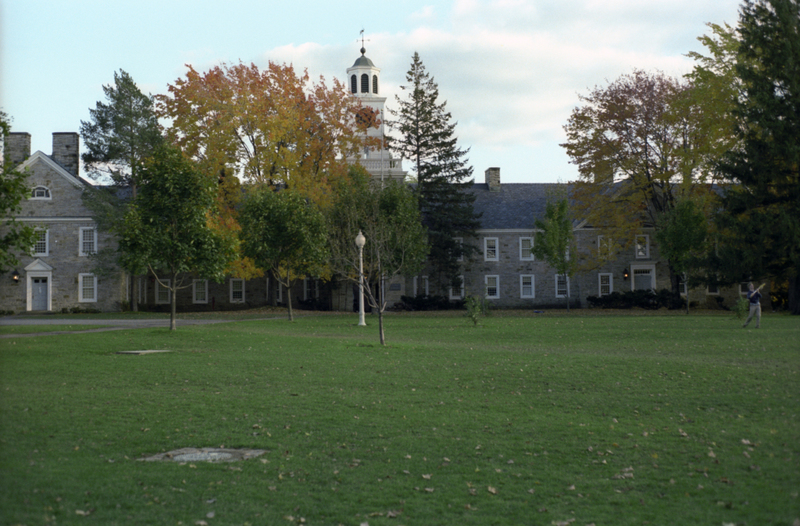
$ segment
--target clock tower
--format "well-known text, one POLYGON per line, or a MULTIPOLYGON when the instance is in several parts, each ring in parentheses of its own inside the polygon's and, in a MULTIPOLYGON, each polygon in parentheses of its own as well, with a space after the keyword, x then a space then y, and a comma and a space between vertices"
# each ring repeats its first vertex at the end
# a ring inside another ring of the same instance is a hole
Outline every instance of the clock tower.
POLYGON ((392 158, 391 152, 384 147, 385 127, 386 116, 384 109, 386 98, 380 95, 380 70, 365 54, 364 42, 362 37, 361 55, 347 71, 347 84, 352 95, 359 99, 363 107, 358 117, 359 124, 365 128, 365 137, 380 139, 381 147, 377 148, 370 148, 364 147, 358 158, 351 161, 361 163, 376 180, 384 181, 392 179, 401 181, 405 180, 405 173, 402 169, 401 160, 392 158))

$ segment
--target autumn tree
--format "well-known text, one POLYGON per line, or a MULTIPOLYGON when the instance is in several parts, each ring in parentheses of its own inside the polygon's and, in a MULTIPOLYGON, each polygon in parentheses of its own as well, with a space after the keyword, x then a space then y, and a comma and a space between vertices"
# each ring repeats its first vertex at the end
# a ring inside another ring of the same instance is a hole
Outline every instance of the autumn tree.
MULTIPOLYGON (((10 267, 19 263, 13 251, 29 252, 35 240, 35 229, 31 226, 15 221, 14 216, 21 211, 21 201, 29 196, 30 190, 26 183, 27 174, 10 165, 7 155, 3 159, 3 164, 0 168, 0 272, 4 272, 10 267)), ((0 111, 0 139, 4 143, 10 131, 10 119, 5 112, 0 111)))
POLYGON ((789 310, 796 315, 800 313, 800 6, 797 0, 746 0, 741 9, 738 31, 740 38, 735 71, 741 80, 741 89, 734 101, 733 113, 737 121, 736 132, 742 147, 729 151, 717 168, 728 184, 723 202, 724 211, 719 218, 724 234, 728 234, 724 239, 721 271, 727 273, 730 280, 763 276, 789 283, 789 310))
POLYGON ((446 101, 440 102, 438 86, 433 77, 429 75, 419 55, 415 51, 406 79, 407 85, 400 87, 407 93, 406 98, 397 97, 398 110, 390 112, 396 119, 389 124, 400 136, 391 140, 390 146, 403 158, 409 161, 416 180, 415 188, 424 225, 427 229, 430 243, 429 263, 432 268, 434 279, 441 288, 460 287, 461 266, 459 260, 475 253, 476 248, 469 240, 474 240, 479 223, 473 207, 475 196, 466 190, 471 186, 472 167, 468 166, 466 156, 469 151, 459 148, 455 134, 456 123, 451 122, 452 116, 446 109, 446 101))
POLYGON ((404 184, 394 181, 380 185, 371 180, 367 173, 359 167, 351 167, 351 180, 342 182, 336 192, 336 199, 328 214, 330 263, 337 276, 354 283, 359 283, 359 250, 354 241, 360 231, 366 240, 363 249, 363 266, 364 292, 368 303, 378 314, 380 344, 386 345, 383 315, 386 308, 386 300, 382 295, 383 284, 396 276, 416 274, 424 264, 428 250, 425 229, 422 225, 416 195, 404 184))
MULTIPOLYGON (((605 87, 596 87, 587 96, 579 96, 583 104, 575 109, 566 124, 567 142, 562 145, 579 171, 579 180, 574 184, 573 196, 576 212, 592 226, 598 229, 612 245, 603 249, 615 253, 630 246, 636 234, 647 228, 656 228, 661 217, 673 208, 678 193, 695 196, 712 194, 709 164, 705 148, 698 148, 700 128, 694 117, 695 105, 686 103, 690 85, 660 73, 650 74, 638 70, 619 78, 605 87)), ((678 292, 678 279, 670 261, 670 271, 673 291, 678 292)))
POLYGON ((531 251, 536 258, 543 260, 565 279, 566 291, 567 312, 570 310, 570 281, 577 268, 577 256, 572 221, 570 215, 569 202, 566 197, 548 199, 546 206, 545 218, 535 220, 535 227, 534 242, 531 251))
POLYGON ((178 150, 164 144, 155 150, 152 157, 145 160, 139 172, 140 190, 125 214, 119 242, 122 264, 138 273, 150 270, 160 286, 170 290, 170 330, 176 330, 176 299, 178 290, 191 286, 193 276, 222 281, 229 261, 235 257, 234 248, 230 240, 211 228, 209 224, 215 213, 217 181, 203 173, 178 150))
POLYGON ((158 115, 173 124, 167 131, 168 138, 183 149, 208 173, 233 173, 248 182, 287 188, 321 203, 330 197, 330 182, 347 174, 346 158, 353 155, 360 145, 355 119, 359 104, 335 78, 332 87, 327 86, 323 77, 312 85, 307 72, 298 75, 292 66, 270 63, 265 70, 243 64, 217 66, 202 74, 190 66, 185 77, 168 86, 169 95, 157 96, 158 115))
POLYGON ((315 277, 320 275, 328 259, 324 216, 317 205, 293 190, 275 190, 263 184, 250 192, 244 201, 240 214, 243 254, 252 259, 258 267, 269 271, 287 291, 287 307, 289 320, 293 321, 292 296, 292 286, 295 280, 305 277, 315 277))

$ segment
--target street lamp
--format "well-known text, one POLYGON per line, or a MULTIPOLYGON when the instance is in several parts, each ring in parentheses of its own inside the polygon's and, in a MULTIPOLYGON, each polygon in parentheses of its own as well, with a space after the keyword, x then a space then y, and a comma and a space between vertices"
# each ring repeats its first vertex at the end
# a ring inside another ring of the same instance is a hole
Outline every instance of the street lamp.
POLYGON ((363 265, 363 249, 366 239, 360 230, 356 237, 355 242, 359 250, 359 319, 358 326, 365 326, 364 307, 364 288, 363 265))

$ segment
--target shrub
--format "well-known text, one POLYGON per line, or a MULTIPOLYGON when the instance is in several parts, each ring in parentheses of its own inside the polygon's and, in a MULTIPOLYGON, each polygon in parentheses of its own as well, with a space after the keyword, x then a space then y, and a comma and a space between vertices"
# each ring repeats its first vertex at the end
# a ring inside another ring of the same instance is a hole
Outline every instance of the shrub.
POLYGON ((620 309, 629 309, 635 307, 655 310, 664 307, 671 309, 681 309, 685 304, 683 298, 667 289, 662 289, 657 292, 650 290, 643 290, 627 291, 623 293, 617 292, 602 296, 590 296, 586 299, 592 307, 620 309))
POLYGON ((440 310, 459 309, 464 307, 464 300, 450 301, 447 297, 435 295, 431 296, 420 294, 416 296, 402 296, 401 299, 404 309, 414 311, 440 310))
POLYGON ((736 318, 740 320, 745 318, 749 313, 749 303, 748 299, 744 297, 740 297, 736 303, 734 307, 733 312, 736 318))
POLYGON ((470 318, 475 326, 477 325, 480 318, 487 315, 489 310, 489 304, 483 297, 469 296, 464 301, 467 312, 466 316, 470 318))

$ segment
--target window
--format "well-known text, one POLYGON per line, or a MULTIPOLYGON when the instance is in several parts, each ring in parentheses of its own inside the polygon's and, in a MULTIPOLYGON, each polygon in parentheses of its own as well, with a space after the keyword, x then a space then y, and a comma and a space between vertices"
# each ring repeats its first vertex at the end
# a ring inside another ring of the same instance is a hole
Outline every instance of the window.
POLYGON ((318 298, 318 293, 317 280, 312 278, 306 278, 303 283, 304 283, 304 300, 308 300, 314 298, 318 298))
POLYGON ((455 245, 456 244, 459 251, 458 256, 455 261, 462 262, 464 261, 463 242, 463 238, 461 237, 458 237, 454 238, 455 245))
POLYGON ((139 288, 139 304, 146 304, 147 300, 146 301, 147 293, 147 280, 143 277, 137 277, 138 284, 139 288))
POLYGON ((463 276, 459 276, 461 283, 460 288, 455 289, 451 286, 449 289, 449 299, 454 300, 463 299, 465 291, 465 284, 463 276))
POLYGON ((611 239, 603 235, 599 235, 597 239, 598 255, 599 259, 604 260, 609 259, 613 254, 612 250, 613 244, 611 239))
POLYGON ((719 295, 719 288, 717 284, 708 284, 706 293, 709 295, 719 295))
POLYGON ((420 289, 419 284, 419 278, 415 276, 413 279, 413 292, 414 296, 421 295, 419 294, 425 295, 429 295, 428 280, 428 276, 421 276, 421 281, 422 285, 420 289))
POLYGON ((230 303, 244 303, 245 299, 245 294, 244 279, 230 279, 230 303))
POLYGON ((364 93, 369 93, 369 75, 365 73, 361 75, 361 92, 364 93))
POLYGON ((599 287, 599 296, 610 295, 613 291, 613 274, 609 273, 602 273, 598 275, 599 287))
POLYGON ((171 304, 171 299, 170 280, 168 279, 160 280, 156 279, 156 304, 171 304))
POLYGON ((649 236, 647 235, 637 235, 635 239, 635 255, 636 259, 647 259, 650 257, 649 236))
POLYGON ((33 249, 33 256, 49 256, 49 232, 46 230, 37 230, 33 249))
POLYGON ((562 298, 567 297, 569 288, 569 279, 567 275, 561 274, 556 274, 556 298, 562 298))
POLYGON ((208 280, 193 280, 192 285, 193 304, 208 304, 208 280))
POLYGON ((499 276, 495 275, 489 275, 485 277, 485 285, 486 289, 485 296, 488 299, 497 299, 500 297, 499 290, 499 276))
POLYGON ((638 267, 631 265, 632 283, 632 290, 655 290, 655 265, 639 266, 638 267))
POLYGON ((520 275, 520 298, 535 298, 535 279, 533 275, 520 275))
POLYGON ((373 75, 373 90, 372 90, 374 94, 378 94, 378 77, 377 75, 373 75))
POLYGON ((51 199, 51 195, 50 190, 46 187, 42 186, 38 186, 32 189, 31 199, 40 199, 47 200, 51 199))
POLYGON ((357 87, 357 78, 355 74, 353 74, 350 79, 351 83, 351 92, 355 94, 356 93, 358 92, 357 87))
POLYGON ((498 252, 498 238, 484 238, 484 257, 485 261, 499 261, 498 252))
POLYGON ((91 227, 83 227, 79 229, 79 256, 87 256, 96 253, 97 249, 97 244, 96 237, 97 239, 96 229, 91 227))
POLYGON ((83 273, 78 275, 79 297, 79 302, 97 302, 97 277, 92 274, 87 274, 83 273))
POLYGON ((531 251, 533 247, 534 241, 534 237, 519 237, 520 251, 520 260, 527 261, 534 261, 534 256, 531 251))

